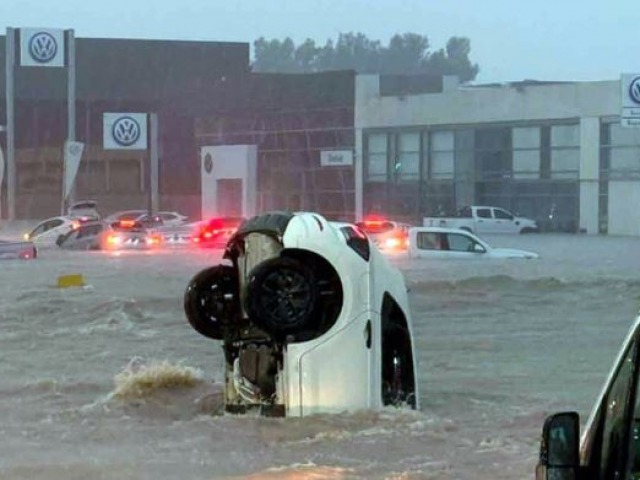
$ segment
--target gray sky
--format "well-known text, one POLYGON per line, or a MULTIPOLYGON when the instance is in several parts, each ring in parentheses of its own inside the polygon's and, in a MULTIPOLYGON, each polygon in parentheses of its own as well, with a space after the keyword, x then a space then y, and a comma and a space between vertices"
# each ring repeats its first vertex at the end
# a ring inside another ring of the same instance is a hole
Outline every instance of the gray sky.
POLYGON ((480 73, 475 83, 512 81, 526 79, 549 80, 607 80, 619 78, 620 73, 640 73, 640 0, 428 0, 138 0, 0 0, 0 28, 23 27, 73 28, 77 37, 130 38, 252 42, 261 36, 280 39, 288 36, 298 43, 310 37, 320 44, 345 32, 362 32, 370 39, 386 43, 394 33, 412 32, 428 36, 433 50, 444 47, 450 36, 465 36, 471 40, 471 60, 480 65, 480 73))

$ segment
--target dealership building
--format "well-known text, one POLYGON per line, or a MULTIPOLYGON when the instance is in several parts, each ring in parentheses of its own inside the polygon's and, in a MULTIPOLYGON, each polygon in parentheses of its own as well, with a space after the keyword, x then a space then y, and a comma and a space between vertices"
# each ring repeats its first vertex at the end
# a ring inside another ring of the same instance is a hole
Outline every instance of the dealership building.
MULTIPOLYGON (((223 214, 244 215, 275 209, 318 211, 336 219, 353 220, 375 212, 418 224, 423 217, 449 213, 466 204, 498 205, 538 221, 543 230, 640 235, 640 217, 633 212, 640 201, 640 128, 628 126, 622 107, 633 91, 620 80, 593 82, 520 82, 484 85, 460 85, 455 77, 360 75, 347 71, 306 74, 255 74, 250 71, 249 44, 241 43, 74 38, 75 82, 75 132, 68 134, 68 68, 40 68, 21 65, 23 38, 34 31, 17 31, 14 43, 16 66, 7 70, 6 38, 0 37, 0 63, 6 67, 0 82, 0 123, 6 126, 8 70, 14 83, 14 218, 42 218, 60 213, 65 140, 72 139, 85 144, 71 195, 76 199, 96 199, 105 214, 118 209, 145 208, 153 191, 157 193, 154 207, 180 210, 194 217, 223 214), (145 130, 145 148, 114 148, 106 139, 118 114, 130 117, 135 113, 156 114, 155 136, 145 130), (108 130, 105 114, 112 114, 108 130)), ((0 192, 2 217, 8 219, 9 182, 6 168, 0 192)), ((0 132, 0 146, 7 157, 7 131, 0 132)))

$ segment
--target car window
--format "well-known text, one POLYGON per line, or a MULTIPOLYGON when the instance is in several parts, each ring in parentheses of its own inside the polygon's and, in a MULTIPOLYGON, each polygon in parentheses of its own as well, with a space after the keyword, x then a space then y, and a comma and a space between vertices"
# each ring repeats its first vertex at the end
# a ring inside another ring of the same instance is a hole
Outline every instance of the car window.
POLYGON ((175 219, 178 217, 174 214, 170 213, 163 213, 159 214, 159 216, 162 220, 166 221, 170 221, 175 219))
POLYGON ((451 233, 447 234, 449 246, 449 250, 453 251, 462 252, 473 252, 474 250, 475 241, 463 234, 458 234, 451 233))
POLYGON ((476 213, 477 217, 482 218, 492 218, 491 214, 491 210, 488 208, 480 208, 476 210, 476 213))
POLYGON ((495 218, 502 219, 513 220, 513 215, 506 211, 501 209, 494 209, 494 212, 495 218))
POLYGON ((103 227, 102 225, 98 224, 96 225, 92 225, 81 227, 78 234, 78 239, 97 235, 102 231, 103 227))
POLYGON ((418 232, 417 237, 416 244, 418 249, 429 250, 441 250, 441 235, 437 233, 433 232, 418 232))

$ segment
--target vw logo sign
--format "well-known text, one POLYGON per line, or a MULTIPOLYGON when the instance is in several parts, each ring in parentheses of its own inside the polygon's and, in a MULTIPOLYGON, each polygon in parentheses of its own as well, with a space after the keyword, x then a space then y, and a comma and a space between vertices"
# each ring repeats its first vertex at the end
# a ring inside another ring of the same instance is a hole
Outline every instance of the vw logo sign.
POLYGON ((631 82, 629 86, 629 96, 634 103, 640 104, 640 77, 635 77, 631 82))
POLYGON ((212 157, 210 153, 205 154, 204 163, 204 167, 205 171, 207 174, 211 173, 213 166, 213 161, 212 157))
POLYGON ((54 59, 58 50, 58 46, 55 38, 50 34, 46 32, 40 32, 33 35, 29 40, 28 49, 30 55, 33 59, 35 61, 42 64, 47 63, 54 59))
POLYGON ((112 127, 112 136, 115 142, 120 145, 126 147, 132 146, 139 140, 141 133, 141 129, 139 124, 134 118, 127 116, 117 118, 112 127))

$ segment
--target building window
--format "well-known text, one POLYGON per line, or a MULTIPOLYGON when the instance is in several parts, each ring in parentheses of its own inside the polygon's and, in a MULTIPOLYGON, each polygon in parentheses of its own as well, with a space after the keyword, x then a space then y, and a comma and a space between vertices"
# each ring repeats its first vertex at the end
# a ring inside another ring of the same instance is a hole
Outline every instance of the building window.
POLYGON ((418 180, 420 167, 420 135, 416 132, 407 132, 398 134, 398 151, 396 159, 395 173, 397 181, 403 181, 418 180))
POLYGON ((454 131, 435 131, 431 133, 429 145, 430 145, 430 151, 428 172, 429 176, 425 177, 432 180, 453 179, 454 175, 454 131))
POLYGON ((632 176, 636 177, 640 176, 640 129, 622 127, 619 123, 611 123, 609 126, 609 141, 607 146, 609 151, 609 170, 610 178, 628 178, 632 176))
POLYGON ((367 148, 366 171, 366 180, 372 182, 385 182, 387 179, 388 137, 386 133, 375 133, 367 135, 367 148))
POLYGON ((540 127, 518 127, 512 129, 513 161, 513 179, 540 179, 540 164, 541 157, 540 150, 541 142, 540 127))
POLYGON ((580 161, 579 157, 580 151, 579 147, 580 141, 579 124, 572 125, 555 125, 551 127, 551 179, 577 179, 579 175, 579 167, 580 161))

